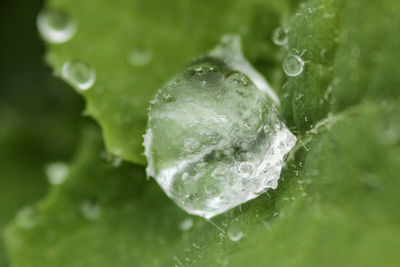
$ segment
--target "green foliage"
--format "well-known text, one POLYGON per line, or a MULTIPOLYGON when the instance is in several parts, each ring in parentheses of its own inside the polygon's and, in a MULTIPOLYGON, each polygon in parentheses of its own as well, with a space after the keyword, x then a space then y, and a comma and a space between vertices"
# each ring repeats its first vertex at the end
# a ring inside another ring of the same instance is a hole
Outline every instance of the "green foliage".
MULTIPOLYGON (((66 183, 52 187, 45 199, 33 205, 39 210, 37 225, 31 229, 23 228, 16 219, 5 231, 7 252, 11 263, 14 267, 79 266, 378 266, 395 266, 400 260, 396 249, 400 246, 400 216, 398 212, 400 181, 400 102, 398 98, 400 70, 397 65, 400 60, 400 34, 399 2, 394 0, 377 1, 311 0, 300 4, 296 1, 178 1, 104 1, 50 0, 49 6, 67 11, 79 26, 76 36, 65 44, 49 45, 47 58, 58 74, 64 62, 80 59, 96 69, 97 79, 93 88, 80 92, 86 101, 88 113, 100 124, 105 140, 100 137, 98 128, 86 127, 77 153, 72 161, 66 183), (271 191, 214 219, 216 226, 200 218, 188 216, 168 199, 153 181, 146 180, 143 166, 133 164, 144 164, 141 144, 146 122, 148 101, 155 91, 189 61, 213 47, 222 35, 233 32, 241 33, 246 56, 268 80, 280 95, 282 117, 297 135, 299 142, 289 157, 277 190, 271 191), (300 55, 306 63, 303 74, 287 79, 281 68, 281 63, 288 53, 300 55), (141 67, 129 65, 127 55, 135 46, 152 50, 152 61, 141 67), (290 29, 288 48, 275 46, 271 40, 272 31, 280 25, 290 29), (129 161, 117 166, 104 158, 103 141, 109 152, 129 161), (81 206, 88 201, 100 207, 95 217, 88 217, 81 206), (244 235, 237 243, 228 238, 238 228, 244 235), (187 218, 193 219, 193 228, 181 230, 179 226, 187 218)), ((20 161, 33 177, 39 175, 38 162, 33 161, 34 156, 24 150, 29 145, 15 138, 15 147, 9 143, 13 133, 0 135, 1 145, 17 155, 25 155, 1 170, 16 183, 0 182, 9 194, 1 200, 9 201, 12 190, 27 173, 16 167, 20 161)), ((55 117, 64 118, 60 124, 48 120, 51 129, 72 129, 75 122, 60 112, 55 117)), ((43 187, 30 191, 33 200, 43 193, 43 187)), ((39 162, 55 156, 50 152, 37 158, 39 162)), ((39 142, 44 142, 45 133, 38 131, 39 142)), ((7 214, 6 220, 17 208, 10 208, 7 214)), ((74 140, 72 133, 63 140, 74 140)), ((66 147, 52 144, 62 151, 66 147)))

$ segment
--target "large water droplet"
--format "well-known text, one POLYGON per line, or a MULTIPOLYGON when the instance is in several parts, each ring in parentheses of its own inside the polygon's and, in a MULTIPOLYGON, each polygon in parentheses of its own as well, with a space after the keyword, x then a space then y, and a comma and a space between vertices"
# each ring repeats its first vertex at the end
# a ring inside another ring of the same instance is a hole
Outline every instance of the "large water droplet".
POLYGON ((135 47, 137 48, 134 48, 129 52, 127 60, 133 66, 137 67, 141 67, 146 65, 150 62, 152 58, 152 54, 151 51, 145 48, 139 47, 135 47))
POLYGON ((39 213, 36 207, 29 206, 22 209, 17 213, 16 218, 16 224, 20 227, 24 229, 30 229, 34 228, 37 224, 39 219, 39 213))
POLYGON ((85 218, 92 221, 96 220, 100 217, 101 211, 101 209, 97 201, 90 199, 83 201, 80 206, 80 209, 84 218, 85 218))
POLYGON ((42 37, 44 39, 49 42, 58 44, 66 42, 71 39, 74 35, 76 31, 76 25, 72 19, 65 13, 61 11, 57 10, 45 10, 40 12, 37 18, 37 26, 38 30, 42 37))
POLYGON ((303 71, 304 66, 304 62, 299 56, 295 55, 288 55, 283 61, 282 65, 284 73, 287 75, 291 77, 294 77, 300 75, 303 71))
MULTIPOLYGON (((220 45, 209 53, 197 60, 156 95, 149 110, 148 128, 144 137, 145 155, 148 161, 147 174, 155 178, 166 193, 180 206, 189 213, 210 218, 254 198, 266 188, 276 188, 285 157, 297 140, 279 119, 271 98, 257 87, 251 77, 239 70, 238 61, 232 60, 234 50, 227 54, 220 45), (162 100, 162 95, 170 95, 174 100, 172 105, 162 100), (201 81, 207 81, 204 86, 201 81)), ((229 46, 229 40, 223 39, 223 46, 229 46)))
POLYGON ((62 75, 64 79, 71 83, 74 86, 81 90, 86 90, 92 87, 95 82, 96 78, 96 75, 95 70, 86 64, 82 62, 78 61, 74 61, 72 62, 68 62, 63 65, 62 70, 62 75))
POLYGON ((273 33, 272 38, 272 39, 275 45, 282 46, 287 44, 288 40, 288 36, 287 31, 280 27, 277 27, 273 33))
POLYGON ((56 162, 54 163, 48 164, 45 169, 45 172, 47 176, 47 178, 50 184, 55 185, 61 184, 65 181, 67 177, 68 169, 69 169, 67 164, 60 162, 56 162))

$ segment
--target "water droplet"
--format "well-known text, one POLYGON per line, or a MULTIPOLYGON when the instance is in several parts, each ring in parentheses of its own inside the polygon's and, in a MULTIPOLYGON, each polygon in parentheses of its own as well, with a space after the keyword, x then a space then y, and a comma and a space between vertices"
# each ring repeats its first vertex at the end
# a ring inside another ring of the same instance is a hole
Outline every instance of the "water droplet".
POLYGON ((37 224, 39 220, 39 212, 36 207, 29 206, 22 209, 17 213, 16 218, 16 224, 20 227, 24 229, 30 229, 34 228, 37 224))
POLYGON ((179 225, 179 226, 182 231, 186 231, 190 230, 193 226, 193 219, 191 218, 186 218, 186 219, 182 221, 179 225))
POLYGON ((230 240, 234 242, 237 242, 243 238, 244 236, 243 232, 235 225, 230 225, 227 231, 227 235, 230 240))
POLYGON ((93 200, 85 200, 81 203, 80 208, 80 209, 84 218, 85 218, 88 220, 93 221, 97 220, 100 216, 101 212, 101 209, 97 201, 93 200))
POLYGON ((279 27, 275 29, 272 36, 273 43, 279 46, 281 46, 286 45, 288 41, 288 37, 287 30, 284 29, 280 27, 279 27))
POLYGON ((92 87, 95 82, 96 78, 96 74, 94 69, 84 63, 79 61, 74 61, 76 62, 68 62, 63 65, 62 70, 62 75, 64 79, 71 83, 74 86, 81 90, 86 90, 92 87))
POLYGON ((57 10, 45 10, 40 12, 37 18, 37 26, 38 30, 42 37, 44 39, 49 42, 58 44, 66 42, 71 39, 74 35, 76 31, 76 25, 72 19, 65 13, 61 11, 57 10))
POLYGON ((286 75, 293 77, 300 75, 303 71, 304 66, 304 62, 299 56, 293 55, 288 55, 284 60, 282 64, 283 69, 286 75))
POLYGON ((68 165, 64 163, 60 162, 54 162, 56 163, 51 163, 46 166, 45 171, 49 183, 53 185, 57 185, 61 184, 66 180, 68 172, 68 165))
POLYGON ((141 67, 147 65, 152 59, 152 52, 148 49, 141 47, 134 47, 129 53, 127 58, 129 63, 133 66, 137 67, 141 67))
POLYGON ((164 90, 175 97, 174 106, 162 101, 154 101, 149 110, 148 128, 144 139, 145 155, 148 161, 147 174, 155 179, 169 197, 190 214, 202 216, 208 219, 256 197, 257 193, 269 188, 276 188, 286 155, 296 143, 296 138, 279 119, 278 113, 263 91, 257 88, 252 78, 237 68, 238 61, 233 64, 232 51, 228 52, 218 45, 218 48, 197 60, 176 77, 164 90), (271 167, 268 173, 264 173, 268 161, 271 167), (207 82, 204 87, 200 83, 203 79, 207 82), (215 68, 213 72, 208 71, 211 67, 215 68))

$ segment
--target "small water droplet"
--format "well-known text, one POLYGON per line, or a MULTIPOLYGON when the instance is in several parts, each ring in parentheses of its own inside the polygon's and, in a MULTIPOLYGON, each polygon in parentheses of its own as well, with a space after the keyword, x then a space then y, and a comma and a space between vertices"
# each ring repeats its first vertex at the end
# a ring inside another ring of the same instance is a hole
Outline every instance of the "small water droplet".
POLYGON ((243 232, 237 227, 233 225, 232 225, 228 228, 227 233, 227 235, 230 240, 234 242, 237 242, 243 238, 244 236, 243 232))
POLYGON ((49 183, 53 185, 57 185, 61 184, 66 180, 68 172, 68 165, 62 162, 54 162, 56 163, 51 163, 46 166, 45 171, 49 183))
POLYGON ((152 57, 152 52, 148 49, 141 47, 134 47, 129 53, 127 58, 129 63, 133 66, 137 67, 141 67, 146 65, 151 61, 152 57))
POLYGON ((77 61, 75 62, 68 62, 63 65, 62 70, 62 76, 69 82, 74 86, 81 90, 86 90, 92 87, 95 82, 96 78, 96 74, 94 69, 82 62, 77 61))
POLYGON ((202 67, 200 66, 198 66, 193 69, 197 72, 201 72, 202 71, 202 67))
POLYGON ((272 36, 273 43, 279 46, 283 46, 283 45, 287 44, 288 40, 288 37, 287 30, 284 29, 280 27, 279 27, 275 29, 272 36))
POLYGON ((186 218, 186 219, 182 221, 179 225, 179 226, 182 231, 186 231, 190 230, 193 226, 193 219, 191 218, 186 218))
POLYGON ((40 12, 37 18, 37 26, 38 30, 42 37, 44 39, 49 42, 58 44, 67 42, 69 40, 73 37, 76 31, 76 25, 69 15, 61 11, 55 10, 45 10, 40 12))
POLYGON ((80 208, 82 214, 86 219, 92 221, 97 220, 100 216, 101 210, 99 204, 94 200, 85 200, 81 203, 80 208))
POLYGON ((299 56, 293 55, 288 55, 284 60, 282 64, 283 70, 287 76, 294 77, 300 75, 303 71, 304 66, 304 62, 299 56))
POLYGON ((30 229, 34 228, 37 224, 39 219, 39 213, 37 209, 37 208, 30 206, 22 209, 17 213, 16 218, 16 224, 20 227, 24 229, 30 229))

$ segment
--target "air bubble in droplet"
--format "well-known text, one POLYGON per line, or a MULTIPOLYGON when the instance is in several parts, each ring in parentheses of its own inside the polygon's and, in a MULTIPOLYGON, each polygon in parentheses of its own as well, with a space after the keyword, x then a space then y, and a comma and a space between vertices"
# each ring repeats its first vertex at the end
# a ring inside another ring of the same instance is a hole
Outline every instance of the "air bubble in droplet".
POLYGON ((20 227, 24 229, 30 229, 34 228, 37 224, 39 219, 39 213, 37 209, 37 208, 29 206, 22 209, 17 213, 16 218, 16 224, 20 227))
POLYGON ((191 229, 193 226, 193 219, 189 217, 184 220, 179 224, 179 228, 183 231, 187 231, 191 229))
POLYGON ((45 171, 47 178, 49 183, 53 185, 57 185, 61 184, 65 181, 67 177, 68 169, 69 169, 67 164, 60 162, 54 162, 56 163, 51 163, 46 166, 45 171))
POLYGON ((64 79, 71 83, 74 86, 81 90, 86 90, 92 87, 95 82, 96 78, 96 74, 94 69, 86 64, 82 62, 78 61, 73 61, 75 62, 68 62, 63 65, 62 70, 62 75, 64 79))
POLYGON ((67 42, 69 40, 73 37, 76 31, 76 26, 75 22, 71 19, 69 15, 61 11, 55 10, 45 10, 40 12, 37 18, 37 26, 38 30, 42 37, 44 39, 49 42, 58 44, 67 42))
POLYGON ((253 169, 253 167, 250 163, 246 162, 245 162, 238 164, 238 170, 241 176, 247 178, 251 176, 251 173, 253 169))
POLYGON ((283 70, 287 76, 294 77, 295 77, 299 75, 303 72, 304 64, 304 62, 299 56, 295 55, 288 55, 283 61, 282 65, 283 69, 283 70))
POLYGON ((236 226, 234 225, 230 225, 227 231, 227 235, 230 240, 234 242, 237 242, 243 238, 244 236, 243 232, 236 226))
POLYGON ((91 221, 97 220, 100 217, 101 211, 99 204, 94 200, 85 200, 81 203, 80 208, 80 209, 84 218, 91 221))
POLYGON ((279 46, 283 46, 283 45, 287 44, 288 40, 288 35, 286 30, 280 27, 279 27, 275 29, 272 36, 273 43, 279 46))
POLYGON ((146 65, 151 61, 152 57, 152 52, 148 49, 140 47, 135 47, 129 52, 127 60, 133 66, 137 67, 141 67, 146 65))

